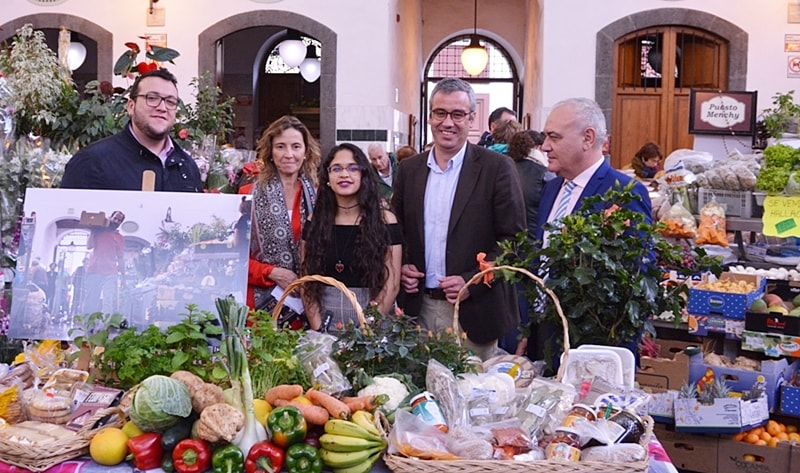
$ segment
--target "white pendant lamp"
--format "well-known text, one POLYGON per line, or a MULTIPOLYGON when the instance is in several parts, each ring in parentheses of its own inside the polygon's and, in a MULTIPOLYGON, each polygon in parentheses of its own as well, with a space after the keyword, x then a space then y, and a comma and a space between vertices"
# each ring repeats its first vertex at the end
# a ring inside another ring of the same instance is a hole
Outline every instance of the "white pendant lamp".
POLYGON ((474 76, 480 74, 485 68, 488 62, 488 54, 485 48, 479 42, 477 35, 477 0, 474 0, 474 22, 473 35, 471 36, 470 43, 462 52, 461 57, 461 63, 467 73, 474 76))
POLYGON ((87 53, 87 49, 82 43, 78 42, 71 42, 68 49, 67 56, 67 60, 68 66, 71 71, 77 70, 84 62, 86 58, 87 53))
POLYGON ((300 38, 299 33, 295 30, 290 29, 287 33, 287 39, 280 43, 279 48, 279 53, 285 64, 290 67, 298 67, 304 60, 306 56, 306 47, 300 38))
POLYGON ((320 77, 321 71, 321 63, 316 53, 316 47, 313 45, 308 45, 307 50, 306 57, 299 67, 301 76, 309 83, 315 82, 320 77))

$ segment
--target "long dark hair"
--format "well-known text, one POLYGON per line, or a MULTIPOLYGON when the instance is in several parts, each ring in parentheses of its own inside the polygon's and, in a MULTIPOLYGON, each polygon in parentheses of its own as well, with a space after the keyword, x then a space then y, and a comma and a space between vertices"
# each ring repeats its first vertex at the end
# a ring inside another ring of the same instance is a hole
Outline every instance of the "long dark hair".
MULTIPOLYGON (((390 235, 383 217, 380 193, 378 189, 377 175, 372 169, 370 161, 359 147, 350 143, 342 143, 332 149, 322 162, 318 170, 319 187, 317 199, 307 233, 310 237, 305 243, 304 257, 301 264, 303 274, 323 274, 327 255, 334 245, 333 231, 337 209, 336 195, 329 185, 328 167, 338 152, 346 150, 352 153, 356 162, 361 168, 361 184, 356 196, 361 211, 359 225, 355 235, 353 272, 360 275, 362 287, 367 287, 371 298, 375 298, 383 287, 388 275, 388 271, 384 264, 387 252, 390 246, 390 235)), ((307 287, 306 291, 312 299, 320 300, 321 286, 314 284, 307 287)))

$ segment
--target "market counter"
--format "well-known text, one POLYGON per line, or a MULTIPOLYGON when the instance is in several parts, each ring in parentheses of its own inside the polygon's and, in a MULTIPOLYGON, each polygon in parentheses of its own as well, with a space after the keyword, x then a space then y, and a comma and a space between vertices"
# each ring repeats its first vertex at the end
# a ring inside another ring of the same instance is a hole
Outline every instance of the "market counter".
MULTIPOLYGON (((111 467, 97 464, 88 457, 82 457, 77 459, 63 462, 46 470, 41 473, 138 473, 143 470, 136 470, 131 464, 127 462, 111 467)), ((648 473, 678 473, 676 468, 674 467, 660 442, 653 435, 650 442, 649 448, 650 460, 648 473)), ((18 467, 0 461, 0 473, 31 473, 31 470, 18 467)), ((373 466, 372 473, 392 473, 381 459, 373 466)), ((153 473, 164 473, 161 469, 147 470, 153 473)), ((326 472, 331 471, 326 468, 326 472)))

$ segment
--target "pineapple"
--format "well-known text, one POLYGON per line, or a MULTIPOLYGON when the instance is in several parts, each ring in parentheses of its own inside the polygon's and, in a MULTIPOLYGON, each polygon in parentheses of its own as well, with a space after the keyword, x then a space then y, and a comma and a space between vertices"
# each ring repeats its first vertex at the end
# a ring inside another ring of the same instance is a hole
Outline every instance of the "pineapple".
POLYGON ((727 385, 725 381, 721 379, 715 379, 709 390, 713 395, 713 398, 726 398, 730 396, 730 389, 727 385))
POLYGON ((679 392, 679 398, 686 399, 697 399, 698 395, 697 385, 693 382, 688 383, 684 381, 679 392))

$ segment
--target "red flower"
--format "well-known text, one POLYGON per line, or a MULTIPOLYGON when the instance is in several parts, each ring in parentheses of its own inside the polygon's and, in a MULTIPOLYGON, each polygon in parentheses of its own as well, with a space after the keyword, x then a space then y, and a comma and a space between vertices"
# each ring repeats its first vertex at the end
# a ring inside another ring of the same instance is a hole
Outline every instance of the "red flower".
POLYGON ((178 137, 183 140, 185 140, 189 137, 189 133, 187 128, 182 128, 178 133, 178 137))
MULTIPOLYGON (((479 270, 483 271, 494 266, 493 262, 485 260, 487 254, 483 252, 479 252, 477 255, 477 260, 479 264, 479 270)), ((494 272, 489 272, 483 275, 483 281, 485 285, 490 286, 490 282, 493 280, 494 272)))

